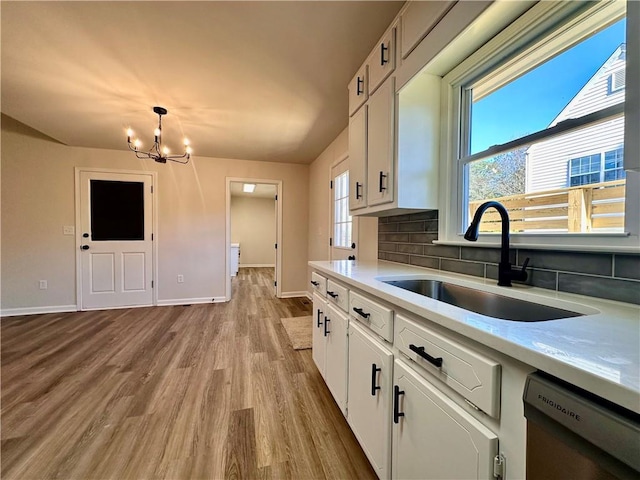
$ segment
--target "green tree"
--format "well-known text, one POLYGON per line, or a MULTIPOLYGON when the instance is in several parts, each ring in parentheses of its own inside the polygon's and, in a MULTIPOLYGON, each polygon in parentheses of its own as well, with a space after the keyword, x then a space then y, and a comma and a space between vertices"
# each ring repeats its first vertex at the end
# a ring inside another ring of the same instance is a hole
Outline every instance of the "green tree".
POLYGON ((526 181, 526 152, 528 147, 522 147, 515 150, 499 154, 494 157, 469 163, 469 201, 477 201, 525 193, 526 181))

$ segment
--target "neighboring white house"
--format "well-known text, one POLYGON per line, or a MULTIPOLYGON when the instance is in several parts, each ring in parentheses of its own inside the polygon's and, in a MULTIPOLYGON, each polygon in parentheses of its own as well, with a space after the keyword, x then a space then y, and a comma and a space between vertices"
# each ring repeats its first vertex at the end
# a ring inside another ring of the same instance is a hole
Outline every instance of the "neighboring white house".
MULTIPOLYGON (((532 145, 527 152, 526 192, 528 193, 596 183, 624 178, 623 159, 624 127, 624 117, 620 116, 611 120, 572 132, 532 145)), ((621 44, 617 49, 551 123, 549 128, 564 120, 583 116, 624 101, 625 85, 626 44, 621 44)))

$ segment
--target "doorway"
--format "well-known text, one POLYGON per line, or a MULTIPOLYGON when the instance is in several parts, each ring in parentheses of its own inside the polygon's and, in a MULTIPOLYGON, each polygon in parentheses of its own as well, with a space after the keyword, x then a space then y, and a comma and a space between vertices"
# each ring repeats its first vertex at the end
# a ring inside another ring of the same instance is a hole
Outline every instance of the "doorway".
POLYGON ((153 240, 154 216, 153 188, 155 177, 153 173, 136 173, 117 171, 80 169, 76 168, 76 203, 77 303, 80 310, 86 310, 154 305, 156 297, 153 292, 155 250, 153 240))
POLYGON ((281 297, 280 271, 281 261, 281 221, 282 217, 281 182, 279 181, 250 178, 235 178, 227 177, 226 252, 227 256, 226 289, 225 297, 228 302, 232 296, 232 281, 240 269, 254 268, 273 276, 273 296, 281 297))
POLYGON ((352 217, 349 213, 349 163, 347 155, 331 167, 331 221, 330 230, 331 234, 330 243, 330 260, 355 260, 357 256, 358 234, 358 217, 352 217))

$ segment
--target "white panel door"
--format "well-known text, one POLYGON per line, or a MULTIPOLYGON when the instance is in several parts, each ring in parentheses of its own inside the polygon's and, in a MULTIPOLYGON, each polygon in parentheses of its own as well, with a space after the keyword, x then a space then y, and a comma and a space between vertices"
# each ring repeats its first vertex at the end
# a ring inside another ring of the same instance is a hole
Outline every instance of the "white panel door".
POLYGON ((81 310, 148 305, 153 305, 152 282, 153 277, 152 240, 153 214, 152 207, 152 176, 147 174, 133 174, 81 171, 79 175, 80 209, 80 223, 77 233, 80 238, 80 306, 81 310))
POLYGON ((390 433, 391 417, 393 353, 369 335, 355 321, 351 321, 349 328, 349 338, 348 399, 349 403, 348 422, 379 478, 385 479, 390 477, 391 452, 391 437, 390 433))
POLYGON ((394 365, 393 438, 393 478, 398 479, 442 480, 481 479, 493 478, 493 458, 498 452, 498 440, 497 436, 439 390, 416 373, 402 361, 396 360, 394 365))
POLYGON ((349 158, 347 157, 331 168, 332 189, 331 194, 331 208, 332 220, 331 225, 330 260, 355 260, 357 256, 358 230, 358 217, 354 217, 350 216, 349 201, 349 158))
POLYGON ((353 210, 367 206, 366 191, 367 145, 367 112, 368 106, 364 105, 349 121, 349 208, 353 210))

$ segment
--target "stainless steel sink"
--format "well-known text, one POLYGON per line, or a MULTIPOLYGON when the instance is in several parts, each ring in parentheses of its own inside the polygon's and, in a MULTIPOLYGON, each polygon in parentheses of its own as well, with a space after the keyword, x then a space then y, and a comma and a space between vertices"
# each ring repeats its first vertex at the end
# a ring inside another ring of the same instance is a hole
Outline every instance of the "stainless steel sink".
POLYGON ((409 291, 435 299, 460 308, 495 318, 516 321, 532 322, 552 320, 580 316, 584 314, 576 312, 509 297, 432 279, 413 279, 411 280, 391 280, 383 282, 409 291))

